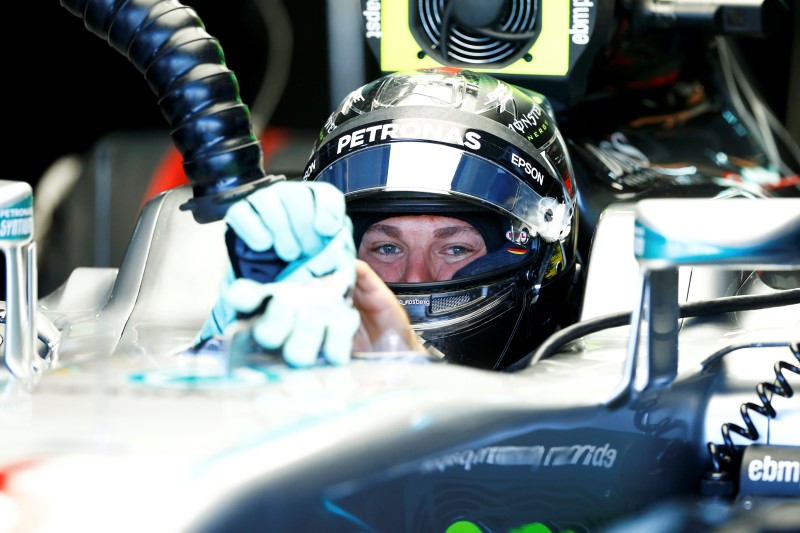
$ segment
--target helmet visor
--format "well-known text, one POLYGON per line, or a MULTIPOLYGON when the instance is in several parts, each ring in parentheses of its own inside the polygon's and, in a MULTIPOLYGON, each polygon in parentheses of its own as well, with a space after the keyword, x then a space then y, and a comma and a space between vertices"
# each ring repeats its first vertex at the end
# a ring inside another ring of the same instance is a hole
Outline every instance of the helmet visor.
POLYGON ((471 202, 484 207, 488 207, 514 218, 533 234, 541 234, 546 238, 555 230, 559 234, 564 226, 569 227, 571 212, 564 203, 564 190, 552 191, 552 197, 534 190, 527 181, 538 172, 542 176, 540 182, 550 181, 536 168, 521 168, 521 173, 528 172, 527 180, 503 167, 486 159, 451 146, 435 143, 402 141, 370 147, 353 152, 335 161, 320 172, 314 180, 330 182, 351 199, 377 192, 410 192, 440 195, 471 202))

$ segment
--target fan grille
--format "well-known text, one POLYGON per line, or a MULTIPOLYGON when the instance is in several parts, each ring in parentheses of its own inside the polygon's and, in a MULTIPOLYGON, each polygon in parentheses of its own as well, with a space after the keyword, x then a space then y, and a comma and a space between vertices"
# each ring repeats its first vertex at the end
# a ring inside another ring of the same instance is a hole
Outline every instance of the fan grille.
MULTIPOLYGON (((418 5, 419 23, 427 42, 422 44, 429 48, 426 52, 440 59, 445 64, 487 65, 508 64, 525 55, 532 45, 534 38, 521 41, 510 41, 483 35, 474 29, 462 25, 456 20, 451 21, 447 44, 447 58, 442 58, 437 51, 442 33, 445 0, 417 0, 418 5)), ((536 0, 512 0, 505 3, 506 7, 500 21, 494 29, 507 33, 518 34, 532 32, 536 25, 536 0)))

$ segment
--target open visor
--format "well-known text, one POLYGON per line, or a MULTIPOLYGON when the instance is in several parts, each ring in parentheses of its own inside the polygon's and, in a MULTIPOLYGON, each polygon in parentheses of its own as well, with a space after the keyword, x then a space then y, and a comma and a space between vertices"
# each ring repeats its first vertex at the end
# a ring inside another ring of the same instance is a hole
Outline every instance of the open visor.
POLYGON ((351 199, 365 196, 373 192, 417 192, 449 196, 495 209, 516 219, 533 234, 540 234, 545 240, 552 241, 561 238, 569 232, 572 213, 572 202, 566 203, 564 188, 544 170, 533 166, 507 149, 500 160, 509 160, 510 167, 516 160, 519 172, 514 172, 488 160, 453 146, 429 142, 397 141, 356 150, 339 158, 323 169, 314 179, 331 183, 351 199))

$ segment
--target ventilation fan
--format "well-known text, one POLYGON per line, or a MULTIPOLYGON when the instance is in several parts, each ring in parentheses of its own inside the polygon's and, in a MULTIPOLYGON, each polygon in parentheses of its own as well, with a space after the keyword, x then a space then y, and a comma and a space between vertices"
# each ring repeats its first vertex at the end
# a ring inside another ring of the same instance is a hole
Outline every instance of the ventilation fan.
POLYGON ((608 40, 615 26, 613 15, 615 0, 361 0, 364 29, 368 47, 378 62, 379 70, 384 73, 441 66, 467 68, 484 71, 546 94, 555 106, 569 105, 581 96, 592 61, 608 40))
POLYGON ((533 60, 529 52, 539 33, 538 29, 541 25, 537 0, 416 0, 417 6, 410 15, 410 28, 422 50, 444 64, 456 66, 489 66, 501 68, 520 59, 533 60))

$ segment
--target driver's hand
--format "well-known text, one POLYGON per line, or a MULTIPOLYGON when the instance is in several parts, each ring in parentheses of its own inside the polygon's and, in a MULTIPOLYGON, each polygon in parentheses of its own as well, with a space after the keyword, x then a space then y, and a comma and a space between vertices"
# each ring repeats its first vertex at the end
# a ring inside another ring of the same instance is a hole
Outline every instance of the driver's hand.
MULTIPOLYGON (((328 183, 285 181, 258 190, 232 205, 226 214, 225 221, 252 250, 260 252, 274 248, 275 253, 288 264, 276 277, 276 281, 282 280, 300 283, 342 269, 352 277, 355 252, 352 242, 352 226, 345 212, 343 193, 328 183), (329 246, 337 237, 340 241, 338 246, 329 246)), ((220 296, 195 339, 196 347, 215 336, 220 335, 237 319, 237 311, 224 296, 236 279, 233 268, 229 267, 220 290, 220 296)))
POLYGON ((273 248, 278 257, 288 263, 317 254, 344 226, 346 217, 344 195, 332 185, 324 182, 310 182, 282 181, 254 192, 231 206, 226 214, 225 221, 253 251, 263 251, 273 248))
POLYGON ((361 325, 353 341, 353 352, 426 352, 413 331, 407 314, 394 293, 368 264, 361 260, 356 260, 356 283, 352 293, 353 302, 361 317, 361 325))
POLYGON ((342 231, 319 253, 296 267, 292 273, 280 281, 264 284, 248 279, 236 279, 225 292, 222 297, 237 313, 249 315, 263 307, 263 312, 250 322, 252 337, 263 349, 280 352, 287 364, 293 367, 309 367, 321 360, 334 365, 341 365, 350 361, 354 336, 360 325, 360 315, 353 305, 350 296, 355 280, 355 257, 351 231, 347 229, 342 231))

